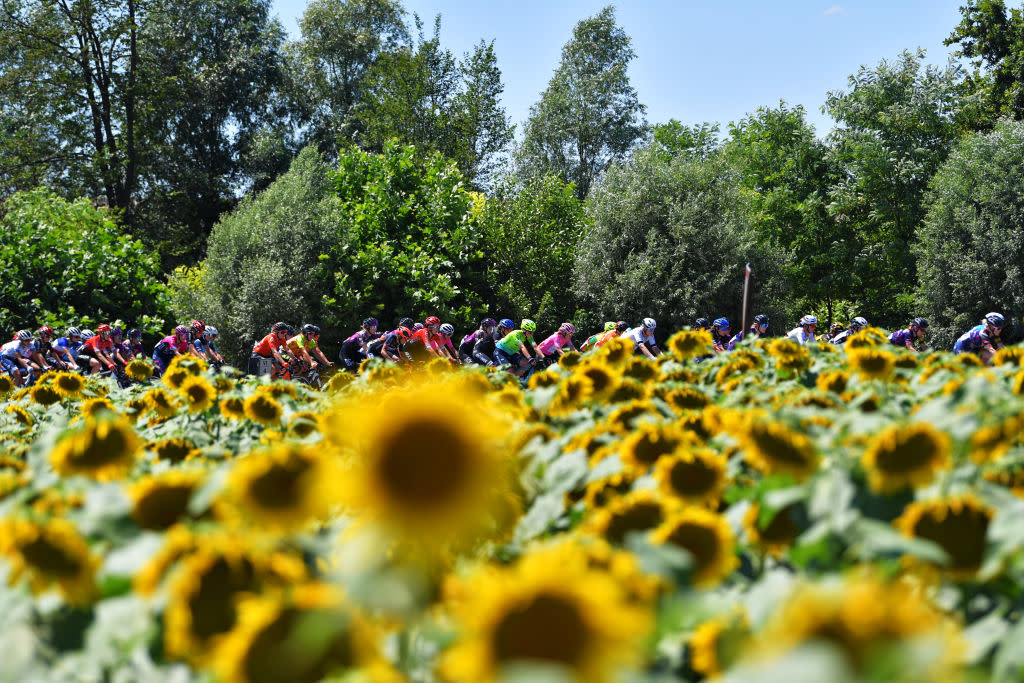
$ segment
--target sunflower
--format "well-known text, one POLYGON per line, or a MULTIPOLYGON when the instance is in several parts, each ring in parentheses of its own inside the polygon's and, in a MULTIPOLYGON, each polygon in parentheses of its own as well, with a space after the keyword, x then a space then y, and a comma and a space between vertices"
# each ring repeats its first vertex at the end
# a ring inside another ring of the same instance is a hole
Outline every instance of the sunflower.
POLYGON ((672 453, 681 446, 693 444, 695 440, 688 432, 676 426, 654 423, 645 423, 638 426, 621 444, 618 451, 621 459, 625 467, 645 470, 652 466, 660 457, 672 453))
POLYGON ((376 645, 376 634, 366 621, 344 605, 336 589, 328 585, 307 583, 283 592, 240 600, 236 627, 224 638, 211 665, 225 683, 274 683, 281 681, 300 683, 315 683, 334 674, 369 667, 377 668, 368 678, 376 683, 403 680, 386 667, 376 645))
POLYGON ((702 409, 710 404, 711 400, 709 396, 695 386, 683 386, 678 388, 670 390, 664 395, 664 399, 674 410, 678 412, 702 409))
POLYGON ((785 372, 798 374, 810 367, 810 355, 807 349, 791 338, 782 337, 771 342, 768 346, 768 352, 776 361, 777 368, 785 372))
POLYGON ((38 384, 31 389, 31 397, 32 401, 43 406, 50 406, 60 401, 61 395, 55 388, 48 384, 38 384))
POLYGON ((187 368, 181 365, 172 364, 162 375, 162 381, 168 388, 174 391, 178 391, 185 380, 193 374, 187 368))
POLYGON ((218 407, 221 414, 225 417, 235 420, 241 420, 245 418, 244 404, 244 400, 239 397, 233 396, 221 399, 218 403, 218 407))
MULTIPOLYGON (((51 384, 61 397, 67 399, 73 399, 81 397, 86 384, 85 379, 80 375, 76 373, 66 372, 59 372, 54 375, 51 384)), ((0 390, 0 394, 4 393, 0 390)))
POLYGON ((994 484, 1007 488, 1016 496, 1020 498, 1024 498, 1024 468, 1016 467, 1011 468, 987 472, 983 475, 985 480, 994 484))
POLYGON ((879 328, 868 327, 850 336, 844 346, 847 351, 886 346, 888 343, 888 338, 879 328))
POLYGON ((851 368, 864 378, 884 380, 891 374, 895 366, 895 356, 888 351, 874 348, 865 348, 850 351, 847 356, 851 368))
POLYGON ((350 456, 351 469, 343 479, 345 496, 353 514, 379 521, 405 538, 437 547, 453 542, 472 544, 491 531, 495 508, 512 489, 513 455, 509 448, 513 434, 504 418, 488 403, 482 402, 454 381, 449 380, 385 391, 376 401, 364 400, 338 406, 324 421, 325 436, 350 456))
POLYGON ((610 430, 619 433, 626 433, 633 429, 637 424, 646 420, 651 420, 661 418, 653 404, 646 400, 628 402, 616 408, 606 417, 605 422, 610 430))
POLYGON ((588 567, 611 575, 624 592, 628 602, 635 605, 652 606, 660 595, 666 593, 670 588, 668 580, 663 577, 645 572, 637 556, 632 552, 616 548, 603 539, 582 536, 568 542, 578 545, 585 554, 588 567))
POLYGON ((177 464, 196 457, 202 453, 193 442, 183 438, 170 438, 159 441, 153 442, 145 444, 145 448, 153 452, 159 460, 177 464))
POLYGON ((816 470, 819 457, 810 439, 779 422, 755 420, 749 422, 738 436, 743 444, 747 460, 756 468, 767 474, 788 474, 799 480, 804 479, 816 470))
POLYGON ((911 370, 916 369, 919 365, 918 358, 916 354, 906 351, 895 355, 895 367, 899 369, 911 370))
POLYGON ((299 394, 295 384, 283 381, 275 381, 268 384, 259 385, 256 389, 256 391, 270 396, 276 400, 280 400, 283 396, 287 396, 293 399, 298 399, 299 394))
POLYGON ((606 477, 587 483, 583 496, 584 501, 588 509, 595 509, 603 506, 629 492, 637 478, 635 471, 620 471, 606 477))
POLYGON ((669 363, 667 367, 662 367, 660 378, 663 382, 677 382, 685 384, 697 384, 701 382, 700 376, 688 368, 682 367, 675 363, 669 363))
POLYGON ((259 392, 252 395, 245 399, 243 406, 244 414, 252 421, 268 426, 279 425, 283 412, 281 405, 269 393, 259 392))
POLYGON ((721 367, 715 374, 715 382, 719 387, 723 387, 729 380, 747 373, 755 369, 755 366, 749 359, 742 359, 732 360, 721 367))
POLYGON ((579 374, 575 374, 564 379, 560 382, 558 390, 548 407, 548 413, 554 416, 565 415, 581 407, 588 400, 592 393, 593 385, 587 376, 579 374))
POLYGON ((661 456, 655 465, 654 476, 662 493, 668 497, 674 497, 687 504, 715 506, 726 483, 725 460, 713 450, 705 448, 682 448, 669 455, 661 456))
POLYGON ((710 355, 713 351, 713 340, 710 332, 706 330, 681 330, 669 338, 666 343, 666 347, 678 360, 686 360, 701 356, 710 355))
POLYGON ((793 519, 797 516, 799 505, 795 503, 786 506, 774 512, 768 520, 762 520, 762 507, 756 502, 751 504, 743 518, 743 525, 750 543, 760 551, 777 558, 781 558, 786 551, 793 543, 802 531, 801 526, 793 519))
POLYGON ((211 408, 216 398, 216 390, 204 376, 188 376, 180 385, 178 390, 180 395, 186 399, 190 413, 202 413, 211 408))
POLYGON ((470 578, 455 596, 449 595, 447 600, 463 635, 443 657, 441 664, 442 677, 454 683, 488 683, 500 679, 510 665, 524 662, 559 667, 580 683, 602 683, 619 680, 618 670, 634 661, 637 641, 649 630, 650 618, 646 610, 628 602, 620 584, 606 572, 589 566, 585 553, 574 544, 564 544, 535 550, 522 557, 514 567, 482 570, 470 578))
POLYGON ((34 424, 34 420, 30 412, 20 405, 10 405, 6 407, 6 412, 14 415, 17 422, 27 428, 31 428, 34 424))
POLYGON ((1021 433, 1022 422, 1020 418, 1012 417, 999 423, 980 427, 971 436, 969 443, 971 460, 979 464, 985 464, 998 461, 1008 452, 1011 446, 1021 433))
POLYGON ((136 454, 142 443, 126 417, 103 417, 87 418, 84 423, 63 436, 50 453, 50 462, 56 472, 62 476, 81 474, 99 481, 109 481, 119 478, 129 471, 134 463, 136 454))
POLYGON ((687 551, 692 560, 691 577, 692 584, 701 588, 714 586, 730 574, 738 564, 734 551, 734 535, 727 520, 720 515, 702 508, 692 507, 682 509, 668 516, 663 523, 652 532, 651 539, 655 544, 669 544, 687 551))
POLYGON ((326 391, 333 394, 339 392, 350 385, 355 380, 355 376, 353 374, 345 372, 337 372, 330 379, 325 386, 326 391))
POLYGON ((129 486, 128 493, 132 503, 131 515, 140 528, 156 531, 164 531, 187 515, 189 501, 203 481, 203 473, 198 470, 171 470, 158 475, 149 475, 129 486))
POLYGON ((667 512, 666 504, 656 491, 649 489, 640 489, 612 499, 603 507, 593 510, 586 524, 586 529, 596 536, 603 538, 615 545, 623 545, 629 533, 643 533, 655 528, 665 520, 667 512))
POLYGON ((113 413, 117 413, 114 405, 107 397, 98 397, 85 400, 79 406, 79 411, 82 416, 87 417, 100 417, 104 412, 113 413))
POLYGON ((148 391, 144 396, 146 404, 150 411, 154 412, 161 417, 169 417, 177 413, 178 405, 173 396, 163 388, 156 387, 148 391))
MULTIPOLYGON (((1018 373, 1013 377, 1012 388, 1014 394, 1018 396, 1024 396, 1024 371, 1018 373)), ((1 391, 0 395, 2 395, 1 391)))
POLYGON ((582 363, 574 369, 574 373, 584 375, 592 384, 592 399, 597 400, 603 400, 613 392, 620 380, 620 374, 602 363, 597 361, 582 363))
POLYGON ((148 379, 153 375, 154 369, 151 363, 142 359, 134 359, 125 366, 125 373, 132 381, 142 382, 148 379))
POLYGON ((841 395, 845 390, 850 378, 850 373, 842 370, 826 370, 818 375, 816 382, 817 388, 826 392, 830 392, 841 395))
POLYGON ((886 428, 870 441, 861 459, 863 466, 867 473, 869 485, 874 491, 882 493, 893 493, 930 484, 938 471, 948 468, 951 462, 952 442, 950 436, 926 423, 914 423, 906 425, 897 425, 886 428))
POLYGON ((872 575, 862 572, 843 580, 806 585, 799 588, 776 610, 758 638, 763 652, 784 652, 808 642, 820 642, 835 647, 854 671, 864 674, 872 673, 872 662, 892 666, 891 655, 913 642, 932 641, 934 647, 914 651, 928 654, 929 661, 913 660, 912 668, 900 668, 906 680, 931 681, 944 680, 959 669, 964 646, 955 626, 918 591, 903 583, 885 583, 872 575))
POLYGON ((2 500, 7 496, 25 486, 31 481, 29 477, 18 471, 14 471, 3 469, 0 472, 0 500, 2 500))
POLYGON ((610 340, 601 346, 598 352, 597 357, 610 365, 615 366, 622 365, 632 358, 635 350, 635 347, 631 340, 621 337, 617 337, 610 340))
POLYGON ((0 522, 0 554, 7 557, 11 567, 9 582, 13 584, 28 572, 29 585, 33 593, 43 592, 56 582, 65 600, 72 605, 87 605, 99 597, 95 581, 95 573, 101 563, 100 559, 91 553, 86 543, 72 523, 62 519, 51 519, 45 522, 36 522, 23 519, 5 519, 0 522))
POLYGON ((288 426, 289 432, 301 439, 319 431, 319 418, 315 413, 308 411, 302 411, 294 414, 289 421, 288 426))
POLYGON ((610 403, 618 403, 629 402, 643 399, 647 397, 647 391, 642 383, 631 379, 622 379, 608 395, 606 400, 610 403))
POLYGON ((569 369, 578 365, 582 360, 582 354, 577 351, 568 351, 559 358, 558 363, 561 367, 569 369))
POLYGON ((6 396, 14 390, 14 383, 11 377, 5 373, 0 373, 0 397, 6 396))
POLYGON ((971 368, 983 367, 983 363, 979 357, 971 353, 962 353, 954 357, 954 363, 958 364, 962 367, 971 368))
POLYGON ((970 494, 942 499, 914 502, 907 506, 903 514, 892 523, 907 536, 931 541, 943 549, 950 559, 946 569, 954 578, 971 579, 983 564, 988 529, 994 516, 994 511, 970 494))
POLYGON ((658 365, 645 357, 634 357, 625 364, 622 371, 624 377, 643 383, 651 381, 657 378, 660 371, 658 365))
POLYGON ((223 496, 252 526, 278 531, 286 531, 304 526, 311 521, 326 519, 337 500, 336 484, 341 475, 334 466, 334 457, 317 450, 291 443, 279 445, 269 450, 251 454, 236 461, 228 476, 223 496))
POLYGON ((686 642, 689 649, 691 668, 706 679, 713 679, 718 677, 734 663, 738 660, 751 635, 749 621, 744 613, 738 611, 731 614, 717 617, 699 624, 686 642))

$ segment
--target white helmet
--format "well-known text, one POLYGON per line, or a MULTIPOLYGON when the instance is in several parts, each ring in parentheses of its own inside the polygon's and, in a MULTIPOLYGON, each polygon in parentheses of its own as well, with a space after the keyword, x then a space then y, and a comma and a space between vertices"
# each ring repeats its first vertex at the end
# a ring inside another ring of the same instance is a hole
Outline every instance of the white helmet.
POLYGON ((642 326, 647 329, 652 330, 656 329, 656 321, 652 318, 648 317, 643 319, 642 326))

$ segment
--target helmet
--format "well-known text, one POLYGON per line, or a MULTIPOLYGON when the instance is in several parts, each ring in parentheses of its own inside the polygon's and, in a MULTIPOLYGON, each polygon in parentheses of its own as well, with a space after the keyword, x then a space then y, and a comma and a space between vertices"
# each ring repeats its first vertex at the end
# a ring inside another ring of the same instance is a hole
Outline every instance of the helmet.
POLYGON ((845 330, 845 326, 841 323, 837 321, 838 322, 833 322, 828 331, 833 334, 836 334, 845 330))
POLYGON ((375 317, 370 317, 362 320, 362 326, 375 328, 379 325, 379 321, 375 317))
POLYGON ((180 336, 187 335, 189 331, 188 328, 183 325, 178 325, 174 330, 175 336, 180 336))
POLYGON ((88 329, 83 329, 82 332, 81 336, 86 339, 90 338, 94 336, 94 332, 92 330, 88 329))
POLYGON ((500 321, 498 326, 505 329, 510 330, 514 329, 515 326, 513 320, 505 318, 500 321))
POLYGON ((38 332, 40 337, 44 336, 44 335, 52 337, 54 332, 52 327, 44 325, 39 328, 38 332))
POLYGON ((198 320, 193 320, 190 325, 191 329, 198 334, 202 334, 205 329, 205 324, 198 320))
POLYGON ((816 317, 812 315, 805 315, 800 319, 799 324, 801 326, 812 325, 816 325, 818 321, 816 317))
POLYGON ((608 332, 616 329, 616 322, 612 321, 611 321, 604 323, 604 331, 608 332))
POLYGON ((412 328, 416 322, 411 318, 405 317, 400 320, 399 325, 400 328, 412 328))
POLYGON ((399 338, 402 343, 409 341, 411 335, 408 327, 404 326, 400 326, 395 333, 399 338))
MULTIPOLYGON (((210 339, 214 338, 218 336, 218 332, 216 328, 211 326, 207 326, 204 332, 204 338, 210 339)), ((131 336, 131 333, 128 334, 131 336)))
POLYGON ((642 326, 647 329, 652 330, 656 329, 656 321, 652 318, 648 317, 643 319, 642 326))
MULTIPOLYGON (((911 326, 916 327, 922 329, 926 329, 929 327, 929 323, 927 319, 919 317, 916 318, 911 321, 911 326)), ((1002 317, 1003 316, 999 316, 1001 321, 1002 317)))
POLYGON ((704 317, 700 317, 695 321, 694 326, 697 329, 708 329, 711 325, 709 319, 704 317))
POLYGON ((452 336, 455 332, 454 326, 448 323, 440 325, 440 333, 447 336, 452 336))
POLYGON ((119 327, 115 328, 113 328, 112 332, 112 336, 119 337, 123 337, 123 329, 119 327))
POLYGON ((994 327, 1003 327, 1005 324, 1005 318, 1001 313, 995 312, 991 312, 986 314, 983 321, 994 327))
POLYGON ((77 327, 68 327, 66 334, 67 337, 71 337, 75 336, 80 337, 82 336, 82 331, 77 327))
POLYGON ((523 319, 521 325, 521 330, 528 332, 536 332, 536 323, 529 319, 523 319))
MULTIPOLYGON (((130 339, 140 339, 142 336, 142 331, 135 328, 133 328, 128 331, 127 336, 130 339)), ((207 334, 212 330, 214 337, 217 333, 215 328, 209 327, 211 328, 207 328, 207 334)))
POLYGON ((559 331, 561 334, 566 336, 574 334, 577 331, 572 323, 567 322, 560 325, 559 331))
POLYGON ((498 325, 495 319, 489 317, 483 319, 480 324, 480 328, 489 327, 494 327, 498 325))
POLYGON ((424 322, 426 326, 438 326, 441 324, 441 320, 436 316, 428 316, 424 322))
MULTIPOLYGON (((864 328, 869 325, 868 321, 864 317, 858 316, 853 318, 850 325, 851 329, 859 330, 864 328)), ((927 325, 927 321, 924 321, 926 327, 927 325)))
POLYGON ((416 330, 421 330, 425 328, 425 324, 421 323, 418 322, 414 324, 413 329, 416 330))
POLYGON ((625 321, 618 321, 615 326, 615 330, 621 333, 630 328, 629 324, 625 321))
POLYGON ((305 335, 320 335, 320 328, 314 325, 310 324, 304 324, 301 329, 301 332, 305 335))
POLYGON ((33 338, 33 334, 28 330, 19 330, 16 335, 17 340, 24 341, 31 341, 33 338))
POLYGON ((273 325, 272 330, 275 333, 281 331, 286 331, 290 329, 290 327, 287 323, 283 322, 278 322, 273 325))
POLYGON ((112 330, 111 329, 110 325, 106 324, 100 324, 95 331, 101 334, 105 332, 109 332, 112 330))
POLYGON ((769 325, 769 316, 762 314, 760 314, 754 317, 753 322, 758 325, 769 325))
POLYGON ((712 327, 718 330, 726 329, 730 329, 730 323, 727 318, 722 317, 714 320, 712 327))

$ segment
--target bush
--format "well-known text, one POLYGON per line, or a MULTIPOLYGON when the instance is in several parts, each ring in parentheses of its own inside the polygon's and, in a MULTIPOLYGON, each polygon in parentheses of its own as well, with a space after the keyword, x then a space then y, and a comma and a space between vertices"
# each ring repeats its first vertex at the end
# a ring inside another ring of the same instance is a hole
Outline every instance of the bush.
POLYGON ((4 273, 0 287, 0 334, 47 324, 60 330, 69 325, 93 327, 101 322, 124 321, 128 326, 140 327, 150 340, 162 332, 169 313, 169 302, 157 256, 126 235, 116 219, 106 210, 96 208, 84 197, 69 203, 49 190, 41 188, 16 194, 7 199, 0 223, 0 272, 4 273))

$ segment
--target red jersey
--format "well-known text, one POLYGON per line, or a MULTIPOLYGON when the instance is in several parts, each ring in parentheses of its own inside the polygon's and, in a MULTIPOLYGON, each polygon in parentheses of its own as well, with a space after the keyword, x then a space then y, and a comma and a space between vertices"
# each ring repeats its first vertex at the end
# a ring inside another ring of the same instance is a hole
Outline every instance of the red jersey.
POLYGON ((109 355, 112 351, 114 346, 112 339, 102 340, 100 335, 96 334, 84 342, 79 352, 95 356, 97 350, 109 355))
POLYGON ((253 352, 262 356, 271 356, 274 349, 278 349, 285 344, 278 337, 276 333, 271 333, 266 336, 253 347, 253 352))

